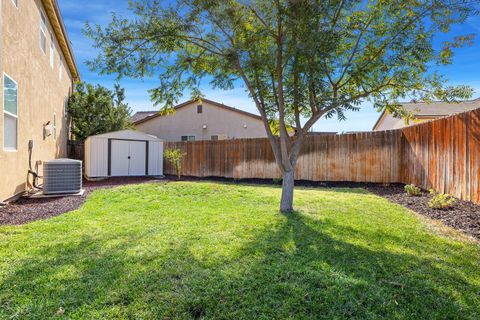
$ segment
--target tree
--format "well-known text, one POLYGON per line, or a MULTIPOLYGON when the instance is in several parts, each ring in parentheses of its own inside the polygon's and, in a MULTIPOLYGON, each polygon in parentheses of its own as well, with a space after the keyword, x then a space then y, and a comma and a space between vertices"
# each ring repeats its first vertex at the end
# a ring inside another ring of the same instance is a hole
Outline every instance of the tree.
POLYGON ((94 86, 90 84, 78 83, 76 86, 76 90, 69 99, 68 104, 68 114, 71 120, 71 131, 77 140, 84 140, 92 135, 125 129, 131 127, 130 115, 131 111, 128 105, 124 102, 125 98, 125 90, 115 83, 113 92, 100 85, 94 86))
POLYGON ((398 102, 402 99, 457 101, 471 97, 472 89, 465 86, 447 86, 446 81, 436 70, 438 66, 451 63, 452 49, 471 43, 472 35, 459 36, 438 50, 433 47, 434 36, 440 32, 447 32, 452 24, 464 22, 470 14, 478 13, 472 0, 393 0, 387 1, 335 0, 329 1, 307 0, 179 0, 174 4, 165 4, 159 0, 141 0, 129 2, 135 18, 127 19, 114 14, 108 27, 85 25, 85 34, 91 38, 100 52, 97 58, 88 62, 91 68, 103 73, 140 78, 157 74, 159 78, 159 87, 149 90, 154 104, 164 103, 164 108, 171 108, 185 89, 191 89, 193 97, 198 95, 202 78, 209 80, 213 88, 230 89, 239 83, 243 83, 261 115, 276 161, 283 175, 281 212, 293 211, 294 170, 301 148, 310 128, 321 118, 337 116, 340 121, 345 119, 345 111, 359 109, 362 102, 368 100, 378 109, 385 109, 397 116, 409 117, 398 102), (279 137, 272 133, 269 123, 273 118, 279 122, 279 137), (287 129, 290 122, 296 127, 295 136, 289 136, 287 129))

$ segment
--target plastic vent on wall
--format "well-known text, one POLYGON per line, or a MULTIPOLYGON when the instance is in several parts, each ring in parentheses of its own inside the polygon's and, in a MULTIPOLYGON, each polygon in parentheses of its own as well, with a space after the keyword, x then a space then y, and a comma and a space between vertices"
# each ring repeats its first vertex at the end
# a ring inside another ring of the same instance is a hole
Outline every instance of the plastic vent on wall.
POLYGON ((58 160, 45 161, 43 164, 43 194, 55 194, 78 193, 82 191, 82 161, 69 159, 56 159, 58 160))

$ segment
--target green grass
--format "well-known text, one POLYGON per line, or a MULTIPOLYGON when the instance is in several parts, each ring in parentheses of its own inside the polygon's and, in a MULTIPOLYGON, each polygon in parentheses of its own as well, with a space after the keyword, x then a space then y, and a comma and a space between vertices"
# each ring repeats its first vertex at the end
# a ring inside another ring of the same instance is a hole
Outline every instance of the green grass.
POLYGON ((88 319, 216 318, 227 319, 315 318, 336 319, 480 319, 480 246, 457 233, 425 221, 406 209, 358 189, 319 189, 297 188, 294 199, 297 212, 287 215, 278 213, 280 191, 278 187, 210 183, 176 182, 127 186, 94 192, 81 209, 58 217, 21 226, 0 227, 0 319, 36 319, 59 318, 88 319))

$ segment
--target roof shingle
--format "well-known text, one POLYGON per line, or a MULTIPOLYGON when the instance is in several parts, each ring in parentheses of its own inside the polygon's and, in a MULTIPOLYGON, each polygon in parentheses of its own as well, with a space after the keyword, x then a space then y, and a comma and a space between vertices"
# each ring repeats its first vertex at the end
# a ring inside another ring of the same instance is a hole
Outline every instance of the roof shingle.
POLYGON ((433 102, 429 103, 421 102, 416 103, 412 102, 408 103, 402 103, 403 107, 408 111, 412 112, 416 116, 446 116, 458 113, 469 111, 480 108, 480 98, 474 100, 464 101, 459 103, 437 102, 433 102))
POLYGON ((159 112, 157 111, 138 111, 140 112, 136 112, 132 117, 131 115, 131 121, 135 123, 136 122, 140 120, 153 115, 159 112))

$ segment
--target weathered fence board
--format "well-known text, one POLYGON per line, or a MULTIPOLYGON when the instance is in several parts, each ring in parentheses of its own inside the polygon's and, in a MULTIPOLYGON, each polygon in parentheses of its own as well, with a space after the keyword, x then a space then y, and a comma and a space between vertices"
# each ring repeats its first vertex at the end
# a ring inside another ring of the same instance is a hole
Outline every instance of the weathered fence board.
MULTIPOLYGON (((469 112, 396 130, 335 135, 317 135, 309 137, 305 140, 296 168, 296 179, 316 181, 339 181, 393 183, 413 183, 425 189, 433 188, 441 192, 450 193, 460 198, 480 203, 480 109, 469 112)), ((188 176, 206 177, 213 176, 239 179, 254 178, 268 179, 281 177, 268 139, 240 139, 236 140, 184 142, 167 142, 164 148, 178 148, 186 153, 182 165, 182 174, 188 176)), ((165 160, 165 174, 174 174, 174 170, 169 163, 165 160)))

